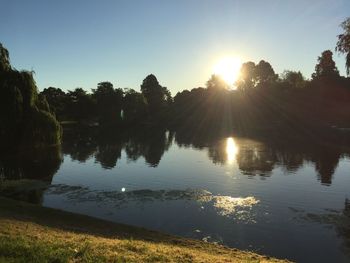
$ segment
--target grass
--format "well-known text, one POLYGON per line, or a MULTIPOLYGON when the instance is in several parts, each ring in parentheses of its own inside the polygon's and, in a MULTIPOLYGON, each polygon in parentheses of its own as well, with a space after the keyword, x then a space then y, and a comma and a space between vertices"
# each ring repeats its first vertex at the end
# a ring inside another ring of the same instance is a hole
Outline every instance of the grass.
POLYGON ((0 262, 186 262, 287 262, 249 252, 232 249, 222 246, 189 239, 182 238, 140 228, 105 221, 86 216, 61 211, 0 197, 0 262))

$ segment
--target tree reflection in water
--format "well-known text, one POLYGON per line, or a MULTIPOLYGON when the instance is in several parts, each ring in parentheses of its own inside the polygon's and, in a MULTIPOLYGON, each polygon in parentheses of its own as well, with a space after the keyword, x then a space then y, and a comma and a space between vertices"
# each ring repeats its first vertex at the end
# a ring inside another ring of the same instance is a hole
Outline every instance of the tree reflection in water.
POLYGON ((42 180, 51 183, 52 178, 59 168, 63 160, 61 153, 61 147, 57 146, 49 147, 44 149, 40 148, 34 148, 30 151, 25 152, 21 152, 16 155, 7 155, 6 151, 5 153, 0 152, 0 178, 10 180, 29 179, 38 180, 42 180))
POLYGON ((237 137, 234 138, 230 137, 223 139, 217 139, 206 136, 198 136, 194 137, 187 134, 176 133, 175 140, 180 147, 192 147, 198 149, 207 149, 209 158, 215 164, 231 164, 234 158, 241 173, 251 176, 257 176, 267 177, 271 175, 274 168, 280 167, 290 173, 294 173, 303 166, 304 162, 308 162, 313 164, 317 173, 318 180, 324 185, 331 185, 333 175, 338 165, 340 158, 350 153, 340 148, 313 143, 307 140, 303 141, 271 141, 271 139, 259 140, 237 137))
POLYGON ((277 167, 282 167, 285 171, 295 173, 306 161, 314 164, 318 179, 323 185, 331 185, 333 175, 338 165, 340 157, 348 153, 340 149, 314 143, 301 141, 297 142, 287 140, 280 142, 267 139, 263 140, 256 140, 248 138, 232 137, 221 138, 206 134, 195 134, 180 132, 175 133, 164 130, 155 129, 125 134, 115 134, 112 136, 103 136, 96 134, 92 137, 91 133, 86 133, 78 132, 71 135, 64 143, 63 152, 70 155, 73 160, 85 161, 89 158, 94 157, 96 162, 101 164, 102 168, 112 168, 117 165, 117 160, 121 158, 121 154, 124 149, 129 161, 136 161, 142 156, 150 167, 156 167, 160 162, 163 155, 170 147, 175 138, 175 143, 181 147, 192 147, 196 149, 208 151, 208 157, 215 164, 219 164, 223 165, 236 163, 241 172, 249 176, 256 176, 267 177, 271 176, 273 169, 277 167))
POLYGON ((53 177, 58 170, 62 162, 61 148, 56 146, 57 147, 49 147, 44 149, 40 148, 35 148, 28 152, 22 152, 17 155, 11 156, 6 155, 6 153, 0 153, 0 194, 9 197, 34 203, 41 203, 43 192, 51 183, 53 177))
MULTIPOLYGON (((85 162, 91 157, 105 169, 110 169, 116 166, 124 150, 128 161, 133 162, 142 157, 150 167, 157 167, 166 151, 168 151, 174 141, 180 147, 189 147, 207 151, 209 159, 215 164, 222 165, 232 165, 236 163, 243 175, 267 177, 271 175, 274 168, 280 167, 289 172, 296 172, 306 161, 313 164, 317 173, 318 179, 323 185, 330 185, 335 171, 341 158, 349 153, 341 149, 312 143, 287 141, 280 142, 265 140, 258 140, 236 137, 217 138, 206 134, 176 133, 160 129, 146 129, 142 131, 135 131, 109 134, 101 133, 95 130, 79 129, 65 131, 62 149, 63 154, 68 155, 74 160, 85 162)), ((62 160, 61 149, 56 147, 44 150, 30 152, 27 156, 23 155, 10 158, 5 155, 0 155, 0 177, 5 178, 29 178, 33 179, 44 178, 49 181, 59 168, 62 160)))
POLYGON ((150 167, 157 167, 164 153, 169 149, 173 140, 173 133, 162 129, 156 129, 154 130, 145 130, 141 132, 132 131, 128 133, 105 134, 81 132, 73 132, 66 135, 63 145, 63 153, 70 155, 73 160, 77 160, 84 162, 89 158, 94 157, 96 162, 101 164, 102 167, 106 169, 110 169, 116 166, 118 161, 121 157, 122 152, 124 149, 129 161, 136 161, 142 156, 150 167))
POLYGON ((350 255, 350 200, 346 197, 344 204, 344 208, 342 211, 332 210, 326 210, 325 213, 316 214, 314 213, 308 213, 301 210, 291 209, 298 214, 297 219, 304 220, 308 222, 321 224, 327 227, 330 226, 334 228, 336 232, 342 239, 342 249, 346 254, 350 255))

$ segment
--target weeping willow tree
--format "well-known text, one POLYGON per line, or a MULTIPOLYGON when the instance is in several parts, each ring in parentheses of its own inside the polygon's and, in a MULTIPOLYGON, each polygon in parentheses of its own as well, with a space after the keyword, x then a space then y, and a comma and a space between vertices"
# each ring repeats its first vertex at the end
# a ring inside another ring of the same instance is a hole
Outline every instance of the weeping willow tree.
POLYGON ((26 71, 17 71, 11 67, 8 50, 0 44, 0 145, 9 145, 17 147, 30 146, 39 146, 56 145, 60 143, 62 134, 61 127, 55 117, 51 112, 45 97, 39 96, 32 72, 26 71))

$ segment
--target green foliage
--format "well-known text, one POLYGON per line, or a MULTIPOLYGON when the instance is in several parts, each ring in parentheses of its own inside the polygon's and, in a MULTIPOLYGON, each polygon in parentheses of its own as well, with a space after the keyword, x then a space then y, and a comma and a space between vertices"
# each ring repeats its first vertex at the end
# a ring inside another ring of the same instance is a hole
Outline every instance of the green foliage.
POLYGON ((36 108, 32 108, 30 113, 27 117, 24 124, 23 135, 22 139, 24 145, 32 141, 36 142, 36 146, 54 145, 61 141, 62 130, 60 125, 53 115, 49 112, 36 108))
POLYGON ((343 22, 342 22, 341 26, 344 32, 343 33, 338 35, 338 40, 336 46, 336 51, 338 51, 338 52, 346 55, 346 69, 347 75, 350 75, 350 17, 343 22))
POLYGON ((40 95, 39 93, 38 98, 36 102, 36 107, 41 110, 48 112, 52 113, 51 112, 50 107, 47 100, 46 101, 46 97, 41 94, 40 95))
POLYGON ((45 98, 38 96, 37 88, 34 80, 32 72, 24 71, 20 72, 12 69, 9 63, 8 51, 0 44, 0 124, 1 144, 16 146, 32 145, 33 146, 53 144, 59 144, 61 137, 61 127, 55 118, 50 112, 49 106, 45 98))
POLYGON ((68 258, 72 257, 72 252, 68 246, 64 246, 63 243, 59 246, 49 246, 39 241, 31 241, 20 237, 12 238, 4 237, 0 237, 0 244, 1 242, 0 251, 1 257, 8 262, 68 262, 68 258))
POLYGON ((50 107, 50 110, 55 113, 58 119, 63 119, 66 114, 65 109, 66 111, 66 107, 67 97, 65 93, 65 92, 58 88, 50 87, 49 88, 45 88, 39 95, 44 96, 50 107))
POLYGON ((3 130, 7 125, 10 129, 14 129, 21 121, 23 117, 23 97, 20 91, 16 86, 12 88, 9 87, 5 81, 0 87, 1 89, 0 91, 2 95, 0 97, 0 117, 1 115, 0 122, 0 127, 3 127, 3 130))
POLYGON ((7 49, 3 47, 3 46, 0 42, 0 72, 9 71, 11 68, 9 56, 9 53, 7 49))

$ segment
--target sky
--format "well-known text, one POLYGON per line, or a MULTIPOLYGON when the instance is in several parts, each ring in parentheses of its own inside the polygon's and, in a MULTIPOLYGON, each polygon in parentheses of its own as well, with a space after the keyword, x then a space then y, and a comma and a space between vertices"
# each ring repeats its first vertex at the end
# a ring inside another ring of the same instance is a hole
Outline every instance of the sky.
MULTIPOLYGON (((74 0, 49 1, 45 0, 1 0, 0 29, 0 42, 9 50, 12 65, 19 70, 35 70, 35 77, 39 91, 50 86, 61 88, 66 91, 81 87, 89 91, 103 81, 111 81, 115 87, 139 89, 143 79, 149 74, 154 74, 162 85, 167 87, 173 95, 182 90, 203 86, 213 72, 214 65, 221 58, 228 56, 238 57, 243 61, 251 61, 258 62, 263 59, 269 62, 277 73, 281 73, 285 70, 299 70, 309 78, 322 51, 329 49, 334 52, 337 36, 341 32, 340 23, 350 16, 350 0, 248 0, 244 1, 224 0, 127 0, 123 1, 113 0, 74 0)), ((345 60, 343 55, 334 54, 334 58, 341 74, 345 76, 345 60)))

